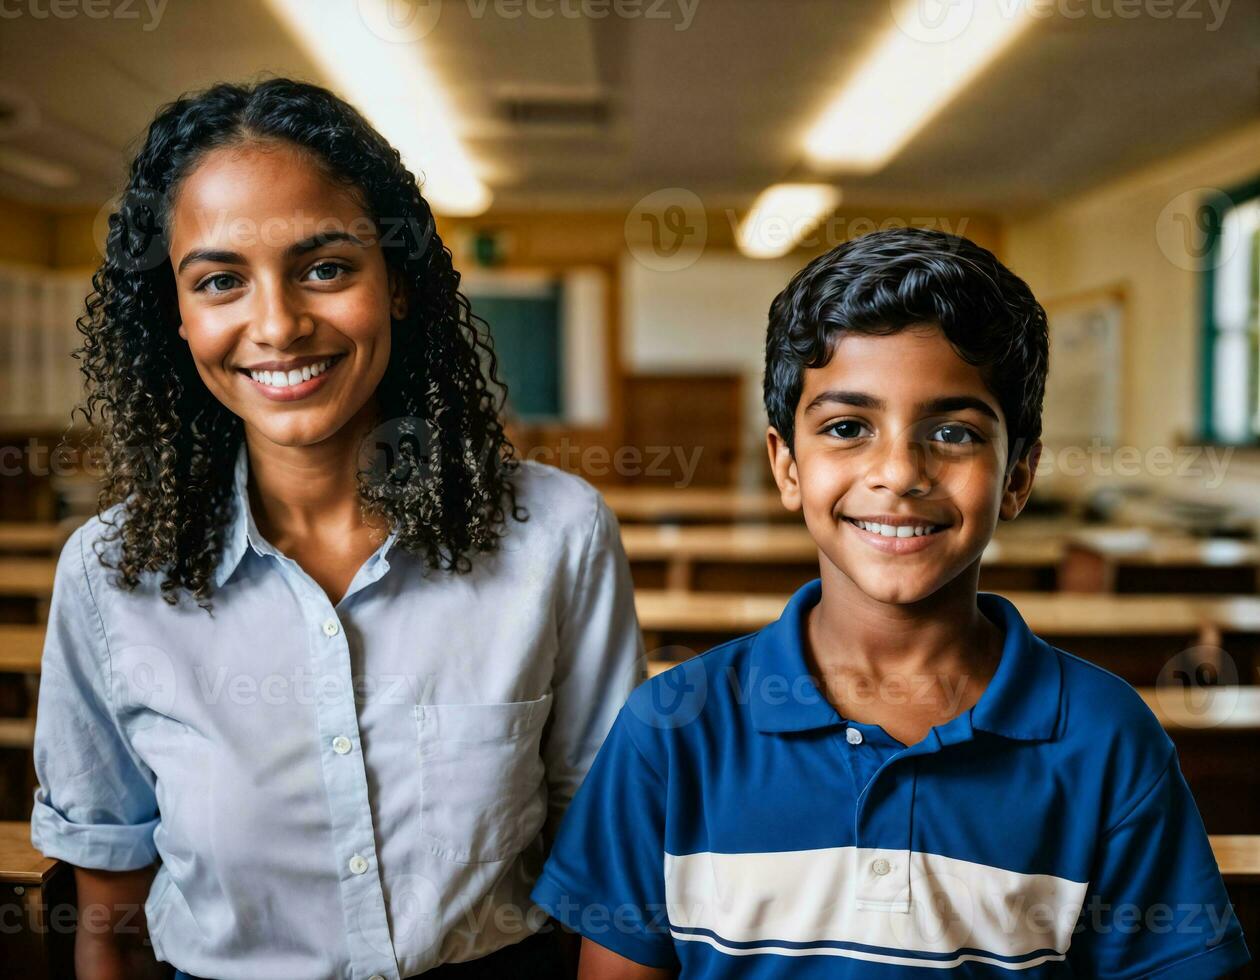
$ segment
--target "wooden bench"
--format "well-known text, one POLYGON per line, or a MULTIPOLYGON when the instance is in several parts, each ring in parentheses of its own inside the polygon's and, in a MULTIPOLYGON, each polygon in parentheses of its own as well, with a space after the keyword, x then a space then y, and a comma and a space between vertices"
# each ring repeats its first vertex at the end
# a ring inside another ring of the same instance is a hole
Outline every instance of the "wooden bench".
POLYGON ((1067 537, 1059 587, 1074 592, 1204 594, 1255 593, 1260 587, 1260 546, 1252 542, 1226 538, 1195 538, 1154 532, 1142 528, 1102 529, 1077 532, 1067 537))
MULTIPOLYGON (((1175 679, 1178 672, 1204 671, 1190 679, 1196 683, 1256 683, 1257 649, 1260 645, 1260 597, 1245 596, 1210 599, 1202 597, 1085 595, 1034 592, 1006 594, 1035 633, 1057 646, 1106 667, 1137 686, 1175 679)), ((657 659, 678 659, 761 628, 779 616, 789 596, 751 593, 690 593, 680 591, 637 589, 636 606, 648 651, 660 651, 657 659)))
POLYGON ((59 548, 65 533, 56 522, 0 522, 0 556, 38 556, 45 557, 54 553, 59 548))
POLYGON ((653 524, 668 523, 691 524, 725 524, 745 522, 800 524, 802 516, 784 509, 777 492, 772 490, 752 491, 722 488, 695 488, 683 489, 661 488, 610 487, 601 490, 605 500, 622 524, 653 524))
MULTIPOLYGON (((633 525, 622 528, 622 542, 629 559, 636 587, 701 592, 790 592, 818 575, 818 549, 805 527, 797 525, 674 526, 669 525, 633 525)), ((1054 590, 1063 547, 1059 538, 1028 535, 1016 535, 992 541, 982 557, 981 588, 990 591, 1054 590)))
POLYGON ((41 622, 47 619, 48 604, 52 594, 56 565, 55 559, 49 558, 2 556, 0 560, 0 622, 41 622))

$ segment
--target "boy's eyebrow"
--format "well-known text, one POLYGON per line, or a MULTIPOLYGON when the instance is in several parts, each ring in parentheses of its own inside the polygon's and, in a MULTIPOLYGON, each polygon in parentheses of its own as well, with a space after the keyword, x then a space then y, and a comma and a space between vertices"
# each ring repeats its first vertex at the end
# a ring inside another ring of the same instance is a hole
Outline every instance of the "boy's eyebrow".
MULTIPOLYGON (((946 413, 970 409, 977 411, 997 422, 1001 421, 992 408, 982 399, 967 395, 941 396, 921 402, 916 407, 920 414, 933 414, 946 413)), ((825 403, 845 404, 855 407, 872 409, 880 411, 886 409, 886 402, 882 399, 862 392, 838 390, 827 390, 816 396, 805 409, 806 414, 825 403)))
MULTIPOLYGON (((285 251, 286 257, 292 258, 331 244, 346 242, 359 247, 367 247, 367 243, 353 234, 341 231, 331 231, 313 235, 289 245, 285 251)), ((180 273, 190 264, 200 261, 206 261, 221 264, 245 265, 245 259, 240 253, 218 249, 207 248, 190 250, 179 262, 175 273, 180 273)))

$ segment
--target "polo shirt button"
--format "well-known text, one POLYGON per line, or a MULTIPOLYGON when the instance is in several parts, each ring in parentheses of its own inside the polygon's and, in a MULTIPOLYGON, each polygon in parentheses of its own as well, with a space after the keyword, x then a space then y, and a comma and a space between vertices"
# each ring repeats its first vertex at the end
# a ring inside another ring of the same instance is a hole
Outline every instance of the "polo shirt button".
POLYGON ((872 865, 872 869, 876 875, 882 876, 888 874, 891 869, 889 862, 886 859, 880 858, 874 861, 872 865))
POLYGON ((849 744, 854 745, 860 745, 863 741, 863 736, 861 732, 854 728, 846 728, 846 739, 849 744))
POLYGON ((339 624, 335 618, 329 618, 323 622, 322 629, 325 635, 330 638, 336 636, 340 630, 339 624))
POLYGON ((352 746, 351 741, 346 737, 342 735, 338 735, 332 739, 332 747, 337 754, 343 755, 349 752, 352 746))
POLYGON ((355 874, 362 874, 368 869, 368 863, 361 855, 355 854, 349 861, 349 869, 355 874))

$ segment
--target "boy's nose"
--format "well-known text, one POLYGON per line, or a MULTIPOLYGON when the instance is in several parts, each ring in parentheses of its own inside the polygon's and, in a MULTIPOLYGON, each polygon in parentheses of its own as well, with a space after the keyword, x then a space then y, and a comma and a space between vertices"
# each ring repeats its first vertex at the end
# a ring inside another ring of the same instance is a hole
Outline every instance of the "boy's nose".
POLYGON ((868 486, 872 489, 887 489, 900 496, 905 495, 921 496, 929 492, 933 484, 929 456, 924 446, 918 441, 907 438, 893 440, 885 451, 872 464, 867 474, 868 486))

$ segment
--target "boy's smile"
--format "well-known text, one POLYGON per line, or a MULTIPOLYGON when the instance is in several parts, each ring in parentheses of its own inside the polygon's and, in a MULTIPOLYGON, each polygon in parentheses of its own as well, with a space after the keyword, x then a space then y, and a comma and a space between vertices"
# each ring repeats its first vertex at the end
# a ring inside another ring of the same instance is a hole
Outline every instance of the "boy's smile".
POLYGON ((981 555, 1000 519, 1013 520, 1027 500, 1037 451, 1006 473, 1009 431, 998 399, 987 389, 980 369, 960 357, 936 325, 920 324, 884 336, 855 333, 842 334, 827 365, 806 369, 795 417, 795 443, 791 450, 773 427, 767 439, 772 463, 786 507, 803 510, 806 523, 820 550, 824 582, 838 572, 866 595, 880 602, 903 604, 924 600, 955 579, 975 592, 981 555))

